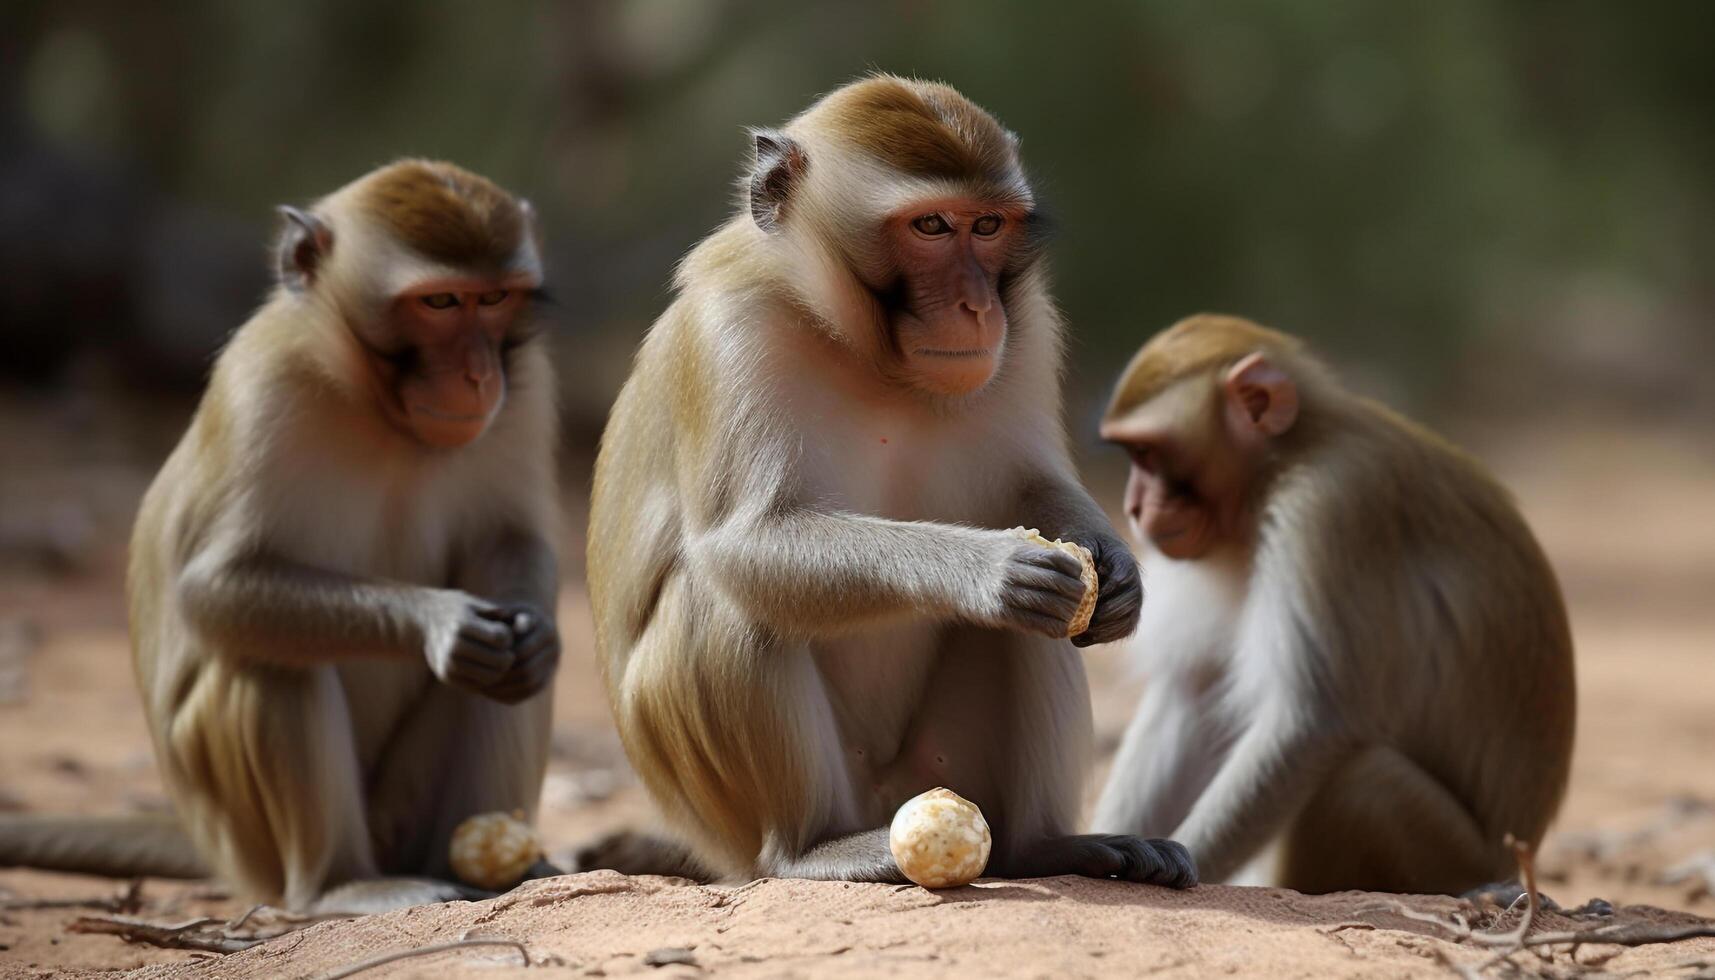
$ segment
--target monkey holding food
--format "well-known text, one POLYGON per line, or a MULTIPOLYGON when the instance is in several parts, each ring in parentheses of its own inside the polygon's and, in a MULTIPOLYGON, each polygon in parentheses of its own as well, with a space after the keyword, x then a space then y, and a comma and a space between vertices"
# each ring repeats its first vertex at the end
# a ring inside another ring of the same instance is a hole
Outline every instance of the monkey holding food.
POLYGON ((1517 868, 1505 836, 1539 843, 1565 790, 1574 733, 1575 689, 1570 632, 1558 585, 1543 553, 1506 492, 1469 456, 1382 406, 1345 391, 1297 339, 1233 317, 1203 315, 1179 323, 1146 343, 1122 375, 1100 428, 1103 438, 1127 449, 1132 463, 1124 500, 1150 586, 1137 644, 1148 682, 1095 813, 1093 827, 1109 833, 1170 834, 1188 847, 1207 879, 1225 880, 1275 842, 1282 846, 1269 881, 1310 893, 1350 889, 1458 893, 1512 876, 1517 868))
POLYGON ((530 207, 487 180, 450 164, 409 159, 380 168, 304 210, 285 208, 275 293, 223 348, 194 420, 144 498, 132 538, 128 588, 135 667, 174 819, 0 817, 0 862, 113 875, 218 873, 248 896, 300 908, 371 911, 474 894, 451 881, 449 841, 465 818, 495 810, 533 817, 546 764, 556 661, 555 386, 531 306, 543 280, 530 207))
MULTIPOLYGON (((587 567, 601 662, 626 752, 645 784, 700 864, 718 873, 902 882, 887 830, 902 802, 940 785, 974 801, 993 830, 988 874, 1019 877, 1077 873, 1186 887, 1196 876, 1182 848, 1168 841, 1072 833, 1091 757, 1090 702, 1079 647, 1132 633, 1141 600, 1134 560, 1075 476, 1060 417, 1061 322, 1048 293, 1037 202, 1019 163, 1017 138, 951 87, 878 74, 834 91, 779 130, 756 130, 743 210, 696 247, 679 266, 677 298, 649 332, 604 433, 594 479, 587 567), (1087 630, 1066 640, 1086 593, 1080 557, 1004 529, 1021 524, 1089 549, 1101 582, 1087 630)), ((592 852, 584 864, 647 870, 636 850, 592 852)))

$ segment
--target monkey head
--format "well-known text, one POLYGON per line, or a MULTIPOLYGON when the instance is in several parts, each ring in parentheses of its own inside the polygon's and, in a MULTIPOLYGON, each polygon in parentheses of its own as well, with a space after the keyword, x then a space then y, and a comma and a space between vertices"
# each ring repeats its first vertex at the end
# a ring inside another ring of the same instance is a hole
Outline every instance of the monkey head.
POLYGON ((880 75, 837 89, 779 130, 754 131, 756 161, 745 188, 753 220, 795 260, 794 277, 805 303, 840 339, 870 353, 886 377, 930 394, 961 397, 982 389, 1000 369, 1008 344, 1010 286, 1038 261, 1041 233, 1032 193, 1019 164, 1016 137, 950 87, 880 75))
POLYGON ((332 346, 350 355, 328 373, 360 396, 373 398, 381 415, 403 433, 432 449, 454 449, 480 438, 505 403, 510 352, 530 339, 535 329, 530 308, 542 282, 531 208, 482 177, 447 163, 406 160, 378 169, 305 210, 281 208, 287 224, 277 252, 281 287, 322 311, 345 342, 332 346))
POLYGON ((1100 426, 1101 437, 1126 449, 1131 461, 1124 506, 1135 535, 1171 559, 1200 559, 1218 544, 1248 539, 1249 503, 1256 498, 1281 440, 1299 419, 1300 389, 1294 378, 1310 368, 1299 353, 1299 341, 1237 318, 1202 314, 1180 322, 1149 341, 1127 366, 1100 426))

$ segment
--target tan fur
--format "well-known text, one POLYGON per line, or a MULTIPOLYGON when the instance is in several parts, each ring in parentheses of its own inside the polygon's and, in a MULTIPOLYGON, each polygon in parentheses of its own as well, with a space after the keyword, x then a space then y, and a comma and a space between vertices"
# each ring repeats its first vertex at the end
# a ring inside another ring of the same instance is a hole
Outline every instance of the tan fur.
MULTIPOLYGON (((595 473, 588 553, 589 585, 604 676, 625 747, 646 786, 704 863, 725 872, 900 881, 884 828, 901 802, 942 782, 981 804, 996 829, 992 874, 1072 871, 1068 849, 1106 847, 1067 839, 1089 759, 1088 699, 1079 655, 1067 641, 1000 627, 1002 568, 1031 545, 1000 529, 1026 523, 1086 544, 1119 543, 1075 480, 1059 417, 1060 323, 1034 255, 1020 257, 1003 298, 1010 323, 999 371, 977 392, 952 399, 917 390, 893 371, 888 319, 852 262, 884 215, 960 181, 1006 181, 1008 202, 1029 200, 1009 139, 987 115, 945 87, 880 76, 835 92, 786 126, 796 180, 778 224, 741 213, 695 248, 679 268, 677 298, 647 335, 605 431, 595 473)), ((753 176, 745 186, 769 195, 780 188, 753 176)), ((1083 593, 1073 568, 1070 605, 1083 593)))
POLYGON ((1457 892, 1512 875, 1513 861, 1503 837, 1539 843, 1564 792, 1573 737, 1575 701, 1570 631, 1552 569, 1505 491, 1471 457, 1382 406, 1347 392, 1292 338, 1233 317, 1198 316, 1182 322, 1149 342, 1127 368, 1108 411, 1110 427, 1150 411, 1151 403, 1183 384, 1215 386, 1225 368, 1261 351, 1296 383, 1300 405, 1297 424, 1274 442, 1249 494, 1255 542, 1228 542, 1200 561, 1170 561, 1145 542, 1144 565, 1152 589, 1137 647, 1150 684, 1097 810, 1098 830, 1171 833, 1189 846, 1206 876, 1225 878, 1277 835, 1286 846, 1274 883, 1312 892, 1350 888, 1457 892))
MULTIPOLYGON (((207 865, 249 897, 304 907, 344 885, 333 906, 364 909, 453 896, 453 885, 418 879, 366 891, 358 886, 384 875, 447 876, 446 840, 459 820, 485 810, 534 812, 546 762, 551 700, 546 692, 509 706, 442 683, 431 671, 424 652, 447 627, 445 618, 476 601, 531 604, 552 619, 556 526, 554 385, 545 351, 528 342, 510 356, 507 398, 484 434, 459 450, 430 450, 382 416, 363 334, 376 326, 353 318, 389 305, 379 286, 453 257, 454 227, 488 217, 496 248, 476 256, 482 263, 501 255, 516 271, 535 268, 534 246, 515 227, 519 206, 487 181, 447 165, 412 161, 382 169, 320 202, 313 213, 332 230, 333 247, 308 290, 279 289, 223 349, 191 426, 144 496, 131 541, 128 592, 135 665, 164 781, 186 832, 207 865), (417 228, 410 242, 396 241, 398 228, 417 228)), ((110 863, 90 870, 128 874, 125 850, 114 844, 110 863)))
POLYGON ((987 182, 1000 186, 1012 179, 1016 167, 1014 139, 993 118, 947 86, 878 75, 842 89, 821 102, 805 120, 814 119, 818 127, 839 133, 890 167, 911 176, 987 182))
POLYGON ((451 164, 436 161, 404 160, 380 169, 365 181, 355 203, 366 216, 386 228, 400 242, 433 260, 470 268, 504 267, 524 243, 527 223, 524 206, 489 180, 451 164))

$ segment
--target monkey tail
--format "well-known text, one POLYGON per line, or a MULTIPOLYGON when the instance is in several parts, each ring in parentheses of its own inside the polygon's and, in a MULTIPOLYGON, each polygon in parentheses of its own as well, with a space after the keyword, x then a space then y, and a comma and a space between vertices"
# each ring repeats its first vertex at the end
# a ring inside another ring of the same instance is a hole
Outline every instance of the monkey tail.
POLYGON ((19 867, 117 877, 205 878, 213 874, 177 821, 168 815, 142 815, 79 817, 0 814, 0 867, 19 867))

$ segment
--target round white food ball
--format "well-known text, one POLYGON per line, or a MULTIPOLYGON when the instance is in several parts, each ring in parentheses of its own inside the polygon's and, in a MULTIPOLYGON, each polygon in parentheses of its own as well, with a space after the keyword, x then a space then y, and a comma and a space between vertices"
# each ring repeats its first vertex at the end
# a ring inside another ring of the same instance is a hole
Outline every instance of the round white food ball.
POLYGON ((990 828, 976 805, 945 788, 936 788, 912 798, 897 811, 890 828, 890 847, 898 866, 908 879, 926 888, 948 888, 965 884, 980 876, 986 867, 992 843, 990 828))
POLYGON ((455 829, 450 842, 450 864, 455 875, 469 885, 489 890, 500 890, 516 884, 541 855, 542 849, 534 831, 523 819, 522 811, 511 814, 493 812, 476 815, 465 820, 455 829))

